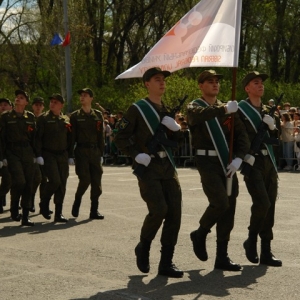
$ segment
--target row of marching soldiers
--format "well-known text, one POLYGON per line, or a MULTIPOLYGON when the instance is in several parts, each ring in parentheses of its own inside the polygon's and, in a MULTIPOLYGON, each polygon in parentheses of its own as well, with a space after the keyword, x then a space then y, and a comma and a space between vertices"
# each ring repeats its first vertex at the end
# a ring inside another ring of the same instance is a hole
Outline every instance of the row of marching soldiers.
POLYGON ((50 208, 50 201, 53 196, 55 207, 54 221, 64 223, 68 221, 62 213, 67 181, 69 174, 69 165, 74 165, 79 180, 71 213, 74 217, 78 217, 82 197, 91 184, 90 198, 91 202, 90 219, 101 219, 105 217, 98 212, 99 198, 102 193, 101 181, 103 172, 101 161, 104 147, 103 126, 103 117, 101 112, 92 108, 93 91, 87 87, 78 91, 80 98, 81 108, 75 111, 69 116, 63 114, 64 98, 59 94, 54 94, 49 97, 50 102, 48 111, 42 113, 44 103, 43 98, 38 97, 33 100, 33 105, 42 108, 35 110, 37 115, 25 109, 31 99, 25 90, 16 90, 14 105, 6 98, 1 98, 0 105, 6 107, 0 118, 0 171, 2 175, 2 181, 0 191, 0 213, 3 212, 3 207, 6 203, 6 194, 10 189, 10 212, 12 221, 20 222, 24 226, 33 226, 34 222, 29 219, 29 212, 35 212, 35 193, 40 185, 40 214, 49 221, 53 212, 50 208))

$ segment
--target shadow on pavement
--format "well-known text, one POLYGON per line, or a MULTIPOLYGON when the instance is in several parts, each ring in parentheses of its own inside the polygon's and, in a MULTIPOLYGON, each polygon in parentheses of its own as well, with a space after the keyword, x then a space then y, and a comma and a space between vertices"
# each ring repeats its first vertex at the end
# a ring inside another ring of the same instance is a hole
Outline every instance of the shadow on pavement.
POLYGON ((244 266, 242 271, 238 273, 232 272, 230 277, 228 276, 229 272, 226 272, 227 277, 222 270, 213 270, 209 273, 203 276, 201 274, 201 270, 194 270, 186 271, 184 279, 188 273, 188 280, 168 284, 168 277, 158 276, 154 278, 148 283, 144 283, 143 279, 144 279, 148 276, 140 275, 130 276, 127 289, 113 290, 98 293, 88 298, 74 298, 69 300, 151 300, 155 299, 160 300, 172 300, 174 296, 193 295, 194 300, 199 299, 205 295, 215 297, 224 297, 230 295, 230 289, 234 288, 247 289, 251 289, 251 285, 256 283, 258 278, 264 276, 267 270, 267 266, 260 265, 256 266, 251 265, 247 266, 244 266))

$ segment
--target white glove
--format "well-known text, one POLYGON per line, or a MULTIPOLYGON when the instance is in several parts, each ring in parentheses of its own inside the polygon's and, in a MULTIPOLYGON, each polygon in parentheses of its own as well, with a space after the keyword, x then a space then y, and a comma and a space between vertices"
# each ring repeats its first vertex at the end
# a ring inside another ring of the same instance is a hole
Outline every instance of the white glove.
POLYGON ((225 105, 227 112, 227 114, 234 113, 238 110, 238 103, 235 99, 234 101, 228 101, 226 105, 225 105))
POLYGON ((73 158, 69 158, 68 160, 68 164, 72 166, 75 165, 75 162, 73 158))
POLYGON ((149 164, 151 160, 151 158, 148 154, 144 153, 140 153, 135 157, 135 161, 138 163, 143 165, 147 167, 149 164))
POLYGON ((100 160, 101 165, 102 165, 104 161, 103 157, 101 157, 100 160))
POLYGON ((181 127, 180 126, 174 119, 168 116, 164 116, 161 122, 161 123, 166 126, 166 127, 172 131, 175 131, 173 132, 180 130, 181 127))
POLYGON ((263 119, 262 120, 263 122, 267 124, 270 130, 274 130, 275 128, 274 119, 269 115, 264 115, 263 119))
POLYGON ((252 166, 253 166, 255 161, 255 157, 249 154, 246 154, 244 158, 244 162, 245 162, 251 165, 252 166))
POLYGON ((44 165, 44 161, 43 157, 37 157, 36 159, 36 163, 40 165, 44 165))
POLYGON ((233 159, 232 161, 227 167, 228 173, 227 171, 226 176, 233 177, 233 176, 240 167, 242 163, 242 159, 237 157, 238 158, 233 159))
POLYGON ((3 167, 3 163, 4 162, 0 161, 0 169, 3 167))
POLYGON ((8 166, 8 163, 6 159, 3 159, 2 164, 3 162, 3 166, 8 166))

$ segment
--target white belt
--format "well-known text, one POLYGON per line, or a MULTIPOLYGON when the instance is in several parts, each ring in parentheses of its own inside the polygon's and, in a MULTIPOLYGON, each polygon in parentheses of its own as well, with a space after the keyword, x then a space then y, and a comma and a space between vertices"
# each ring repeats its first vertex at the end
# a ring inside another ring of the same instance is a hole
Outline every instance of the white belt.
POLYGON ((197 149, 196 151, 196 155, 211 156, 217 156, 217 151, 213 150, 197 149))
MULTIPOLYGON (((160 158, 164 158, 167 157, 167 153, 164 151, 161 151, 157 152, 157 154, 160 158)), ((154 155, 149 155, 153 158, 156 156, 154 155)))

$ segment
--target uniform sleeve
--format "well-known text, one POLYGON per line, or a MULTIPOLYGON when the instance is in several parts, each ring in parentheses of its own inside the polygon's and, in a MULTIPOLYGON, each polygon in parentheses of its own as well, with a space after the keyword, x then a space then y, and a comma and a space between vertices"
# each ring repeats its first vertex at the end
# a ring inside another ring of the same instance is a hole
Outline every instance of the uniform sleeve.
POLYGON ((202 122, 208 121, 216 117, 224 116, 226 114, 225 105, 225 104, 221 106, 210 106, 204 107, 200 106, 196 103, 191 102, 188 106, 187 109, 187 115, 188 125, 191 127, 196 125, 202 122))
POLYGON ((41 116, 37 118, 36 124, 37 128, 35 138, 35 148, 36 156, 38 157, 42 156, 43 141, 44 129, 45 128, 44 123, 44 118, 45 117, 41 116))
POLYGON ((70 145, 69 158, 74 158, 74 150, 76 141, 77 129, 77 124, 75 114, 74 112, 70 117, 71 131, 71 140, 70 145))
POLYGON ((138 123, 137 118, 138 120, 138 115, 137 109, 135 106, 131 106, 121 120, 119 125, 119 129, 115 137, 115 141, 116 145, 119 150, 127 155, 131 156, 133 159, 142 151, 140 150, 136 141, 136 132, 138 128, 138 123))
POLYGON ((240 117, 238 113, 234 113, 234 128, 233 147, 233 151, 236 157, 238 157, 242 159, 244 159, 245 155, 250 152, 250 142, 249 137, 247 133, 246 128, 240 117))
POLYGON ((0 116, 0 159, 1 161, 6 158, 5 157, 6 144, 5 137, 6 127, 5 123, 4 118, 3 116, 0 116))

